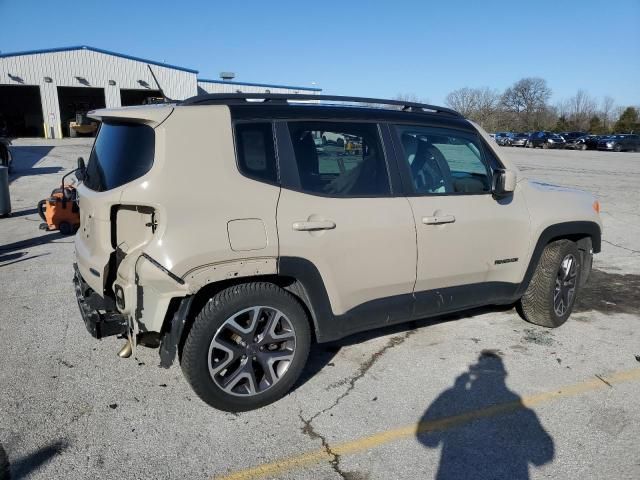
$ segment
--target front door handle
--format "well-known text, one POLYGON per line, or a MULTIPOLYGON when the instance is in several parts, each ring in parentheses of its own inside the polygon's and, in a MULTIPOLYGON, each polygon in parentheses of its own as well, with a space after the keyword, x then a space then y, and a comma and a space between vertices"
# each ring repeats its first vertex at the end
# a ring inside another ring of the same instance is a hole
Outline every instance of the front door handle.
POLYGON ((428 216, 422 218, 422 223, 428 225, 435 225, 451 223, 455 223, 455 217, 452 215, 440 215, 436 216, 428 216))
POLYGON ((329 230, 337 228, 335 222, 328 220, 324 220, 322 221, 300 221, 294 222, 292 226, 293 230, 300 231, 306 231, 329 230))

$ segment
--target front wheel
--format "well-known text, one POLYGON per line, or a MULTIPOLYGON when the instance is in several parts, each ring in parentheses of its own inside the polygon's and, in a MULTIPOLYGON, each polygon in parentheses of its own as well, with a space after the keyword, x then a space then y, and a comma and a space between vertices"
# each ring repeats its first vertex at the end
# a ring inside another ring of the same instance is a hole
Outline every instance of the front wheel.
POLYGON ((547 245, 544 250, 528 287, 519 303, 519 309, 521 313, 528 322, 538 325, 551 328, 559 327, 566 322, 573 308, 581 274, 580 254, 577 245, 569 240, 558 240, 547 245))
POLYGON ((212 297, 197 316, 184 344, 181 364, 184 375, 198 396, 211 406, 222 410, 236 412, 255 409, 276 401, 289 391, 302 372, 309 353, 311 335, 306 313, 296 299, 288 292, 273 284, 260 282, 243 284, 226 288, 212 297))

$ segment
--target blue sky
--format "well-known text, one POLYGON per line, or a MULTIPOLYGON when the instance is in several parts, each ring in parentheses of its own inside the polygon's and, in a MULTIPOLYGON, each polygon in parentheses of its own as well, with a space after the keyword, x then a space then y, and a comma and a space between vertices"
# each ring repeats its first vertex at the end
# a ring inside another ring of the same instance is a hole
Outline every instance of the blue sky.
POLYGON ((640 0, 588 1, 543 1, 527 2, 503 1, 330 1, 155 1, 129 0, 50 2, 31 0, 0 0, 0 51, 7 52, 84 44, 200 70, 201 78, 218 78, 219 71, 235 71, 239 81, 312 86, 312 82, 331 94, 389 97, 410 93, 434 103, 442 103, 447 93, 455 88, 487 86, 501 90, 526 75, 545 78, 554 92, 553 102, 571 96, 580 88, 597 97, 612 95, 618 104, 640 104, 640 0))

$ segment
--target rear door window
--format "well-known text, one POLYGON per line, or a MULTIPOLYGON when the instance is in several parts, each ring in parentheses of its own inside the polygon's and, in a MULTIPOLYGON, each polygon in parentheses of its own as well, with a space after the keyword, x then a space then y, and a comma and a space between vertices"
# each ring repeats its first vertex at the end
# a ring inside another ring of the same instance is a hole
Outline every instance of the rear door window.
POLYGON ((97 191, 104 191, 116 188, 143 176, 150 170, 153 164, 155 151, 155 134, 154 129, 144 124, 113 122, 104 122, 99 131, 87 165, 84 183, 88 188, 97 191))
POLYGON ((289 129, 301 187, 304 192, 334 197, 373 197, 390 195, 390 184, 383 149, 376 124, 362 123, 342 123, 302 121, 289 123, 289 129))

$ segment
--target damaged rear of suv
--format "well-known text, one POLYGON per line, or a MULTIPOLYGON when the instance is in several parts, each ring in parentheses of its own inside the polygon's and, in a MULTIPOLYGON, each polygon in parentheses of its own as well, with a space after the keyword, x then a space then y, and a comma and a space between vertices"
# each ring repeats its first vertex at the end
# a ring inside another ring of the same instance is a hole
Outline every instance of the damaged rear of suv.
POLYGON ((78 188, 82 224, 76 236, 76 296, 88 331, 97 338, 118 334, 128 339, 119 355, 126 357, 139 345, 159 346, 160 364, 168 368, 178 356, 187 381, 204 401, 217 408, 233 411, 254 409, 275 401, 292 388, 305 364, 312 341, 329 342, 359 331, 480 306, 517 303, 525 320, 553 328, 567 321, 580 287, 587 281, 593 253, 600 250, 601 225, 598 202, 588 193, 526 180, 494 147, 484 131, 451 109, 407 102, 343 97, 270 94, 260 95, 204 95, 175 104, 100 110, 90 114, 103 122, 78 188), (400 109, 370 107, 386 104, 400 109))

